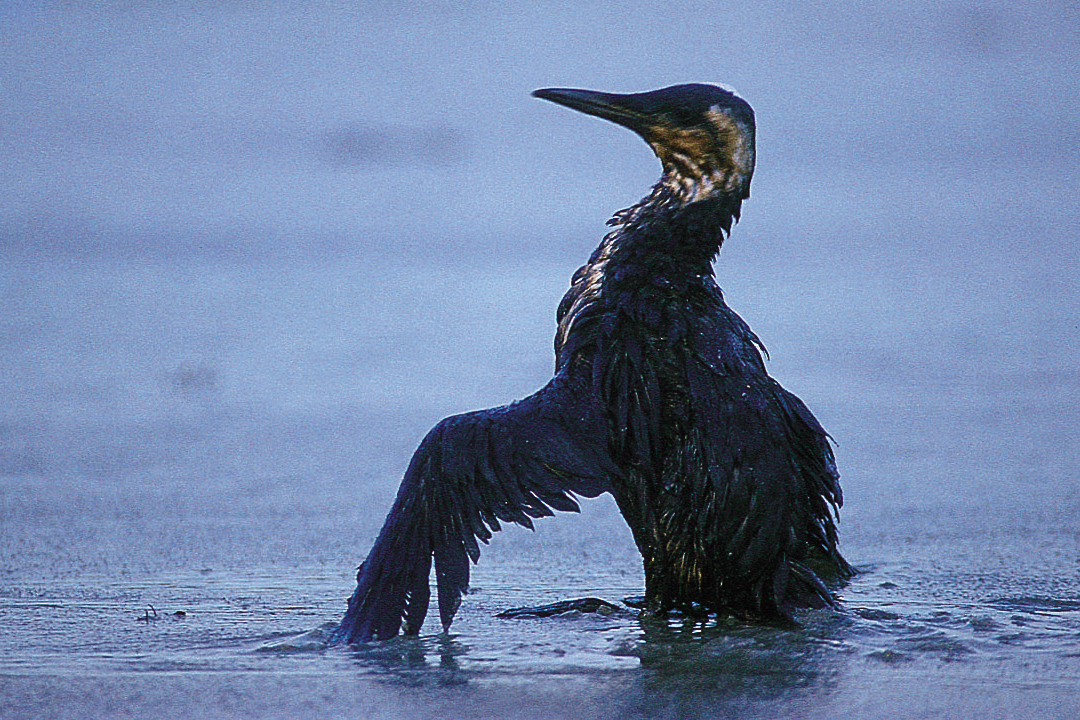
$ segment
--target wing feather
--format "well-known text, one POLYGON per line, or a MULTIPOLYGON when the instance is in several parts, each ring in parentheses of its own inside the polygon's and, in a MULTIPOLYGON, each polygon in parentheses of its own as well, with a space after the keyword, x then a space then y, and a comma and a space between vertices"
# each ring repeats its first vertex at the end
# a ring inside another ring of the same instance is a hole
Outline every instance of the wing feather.
POLYGON ((561 371, 544 389, 526 399, 507 406, 446 418, 429 433, 414 455, 383 528, 357 574, 357 583, 345 617, 333 635, 338 640, 352 643, 386 639, 399 633, 418 634, 425 618, 430 596, 429 578, 433 557, 440 617, 444 629, 450 626, 469 581, 469 564, 478 561, 480 550, 477 540, 487 543, 504 521, 532 528, 532 519, 580 509, 573 496, 593 497, 610 490, 610 474, 618 471, 609 458, 602 423, 579 388, 561 371))
POLYGON ((686 377, 697 431, 701 433, 702 466, 709 479, 701 485, 713 488, 714 502, 701 504, 699 516, 708 556, 722 558, 721 574, 725 579, 728 593, 733 591, 742 597, 729 597, 734 606, 752 607, 765 614, 789 615, 794 606, 819 606, 832 600, 826 587, 807 563, 819 560, 840 579, 852 572, 838 552, 834 517, 843 500, 827 434, 803 403, 768 376, 761 361, 759 341, 739 317, 725 308, 709 320, 726 328, 701 330, 690 335, 694 360, 688 363, 686 377), (716 338, 741 339, 729 346, 717 345, 716 338))

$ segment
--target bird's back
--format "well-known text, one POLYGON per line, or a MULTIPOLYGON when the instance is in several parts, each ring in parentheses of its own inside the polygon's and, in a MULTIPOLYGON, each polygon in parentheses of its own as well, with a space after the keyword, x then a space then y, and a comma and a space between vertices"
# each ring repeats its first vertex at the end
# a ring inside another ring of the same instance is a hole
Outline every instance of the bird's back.
MULTIPOLYGON (((694 275, 685 265, 642 253, 631 260, 619 257, 619 242, 641 242, 620 237, 617 229, 580 272, 560 307, 559 360, 570 371, 588 375, 593 396, 608 424, 606 442, 620 473, 612 479, 613 493, 643 555, 647 597, 654 610, 697 607, 761 617, 787 617, 793 607, 828 603, 829 593, 809 569, 810 560, 826 558, 843 574, 849 570, 836 551, 831 510, 840 503, 839 486, 826 434, 804 405, 767 375, 758 338, 726 304, 709 271, 694 275)), ((656 249, 678 244, 678 238, 648 238, 656 249)), ((654 223, 647 231, 660 232, 654 223)))

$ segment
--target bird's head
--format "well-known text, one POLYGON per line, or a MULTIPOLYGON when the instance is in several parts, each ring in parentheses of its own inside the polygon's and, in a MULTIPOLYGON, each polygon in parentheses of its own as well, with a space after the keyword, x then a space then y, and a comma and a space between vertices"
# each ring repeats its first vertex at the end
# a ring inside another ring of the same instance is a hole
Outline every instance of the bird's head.
POLYGON ((533 95, 622 125, 634 131, 647 141, 663 164, 665 182, 673 186, 688 203, 725 193, 738 200, 748 197, 755 159, 755 124, 753 111, 749 104, 732 92, 712 85, 686 84, 643 93, 615 94, 575 89, 538 89, 533 95))

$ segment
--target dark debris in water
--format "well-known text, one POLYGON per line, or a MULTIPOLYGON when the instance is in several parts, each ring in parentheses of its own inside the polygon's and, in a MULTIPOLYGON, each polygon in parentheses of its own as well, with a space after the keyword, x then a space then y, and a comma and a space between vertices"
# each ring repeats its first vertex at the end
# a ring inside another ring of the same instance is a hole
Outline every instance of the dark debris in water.
POLYGON ((890 621, 900 619, 900 615, 894 612, 884 610, 869 608, 852 608, 853 612, 860 617, 867 620, 872 620, 879 621, 886 620, 890 621))
POLYGON ((159 620, 165 617, 175 619, 184 619, 187 615, 186 611, 179 610, 169 613, 159 614, 155 607, 148 604, 142 615, 137 617, 136 620, 142 622, 151 622, 159 620))
POLYGON ((533 606, 513 608, 497 613, 496 618, 547 617, 574 612, 587 613, 598 613, 606 616, 624 611, 616 604, 602 599, 589 597, 569 600, 537 606, 533 606))

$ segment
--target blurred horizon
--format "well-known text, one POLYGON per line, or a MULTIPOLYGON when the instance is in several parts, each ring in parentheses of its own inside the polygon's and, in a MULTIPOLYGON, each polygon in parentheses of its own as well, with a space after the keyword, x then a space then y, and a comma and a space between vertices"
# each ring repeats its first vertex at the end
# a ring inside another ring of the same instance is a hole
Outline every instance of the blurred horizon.
POLYGON ((528 97, 537 86, 572 86, 632 92, 680 82, 715 81, 735 86, 755 107, 759 122, 759 166, 745 223, 774 230, 787 224, 866 223, 888 212, 915 226, 943 220, 985 224, 988 249, 1035 242, 1047 204, 1075 223, 1071 199, 1080 152, 1072 140, 1078 133, 1080 11, 1075 4, 926 2, 900 4, 778 3, 721 6, 701 2, 623 11, 611 2, 506 8, 493 2, 435 8, 428 3, 102 4, 94 7, 8 4, 3 12, 0 136, 0 249, 81 254, 246 254, 283 248, 307 257, 369 252, 372 244, 422 251, 428 238, 474 238, 478 247, 586 253, 601 224, 614 211, 636 200, 659 173, 655 161, 633 136, 528 97), (466 42, 475 25, 487 31, 466 42))

